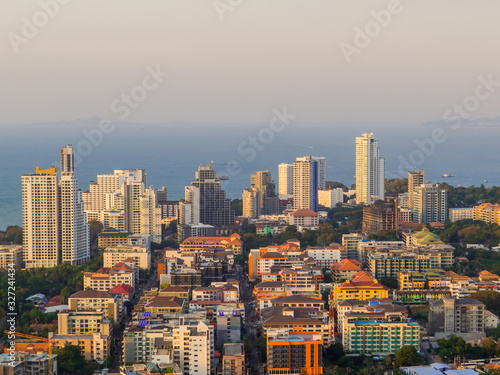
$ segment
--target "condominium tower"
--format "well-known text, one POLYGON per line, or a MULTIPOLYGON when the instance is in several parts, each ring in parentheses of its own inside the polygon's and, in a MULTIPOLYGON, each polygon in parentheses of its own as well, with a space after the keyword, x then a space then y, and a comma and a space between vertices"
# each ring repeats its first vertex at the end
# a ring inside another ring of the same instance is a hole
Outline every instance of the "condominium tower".
POLYGON ((385 199, 385 159, 380 157, 380 152, 377 140, 372 133, 365 133, 360 137, 356 137, 356 203, 370 204, 376 201, 385 199))
POLYGON ((58 169, 52 165, 48 170, 43 170, 37 167, 35 173, 22 176, 22 216, 24 233, 23 238, 23 249, 26 268, 52 267, 62 262, 74 265, 82 265, 90 258, 89 229, 83 209, 83 204, 76 177, 74 175, 74 162, 72 146, 68 145, 61 151, 61 178, 58 182, 58 169))
POLYGON ((293 195, 293 164, 283 163, 279 165, 279 196, 293 195))
POLYGON ((294 205, 294 209, 310 209, 314 211, 318 211, 318 187, 319 189, 318 173, 319 163, 314 156, 306 156, 299 158, 297 158, 293 165, 293 185, 294 205))

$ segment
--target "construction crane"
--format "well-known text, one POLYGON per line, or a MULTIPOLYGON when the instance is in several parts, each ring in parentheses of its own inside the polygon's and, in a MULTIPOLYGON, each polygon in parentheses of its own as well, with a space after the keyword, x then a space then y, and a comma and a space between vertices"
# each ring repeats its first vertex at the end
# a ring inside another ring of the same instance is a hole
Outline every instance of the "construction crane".
POLYGON ((52 348, 53 344, 57 341, 53 340, 52 340, 42 337, 15 332, 7 331, 9 330, 4 330, 4 334, 5 333, 9 335, 15 334, 13 335, 21 337, 28 339, 39 341, 41 341, 49 344, 48 354, 49 372, 53 373, 52 362, 52 348))

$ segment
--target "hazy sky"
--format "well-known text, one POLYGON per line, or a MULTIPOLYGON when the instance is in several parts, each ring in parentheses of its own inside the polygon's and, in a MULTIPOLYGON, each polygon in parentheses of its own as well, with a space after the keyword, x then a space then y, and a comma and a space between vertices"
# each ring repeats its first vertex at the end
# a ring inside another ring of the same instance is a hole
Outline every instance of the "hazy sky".
MULTIPOLYGON (((64 0, 58 9, 50 7, 51 16, 42 10, 41 3, 52 3, 60 0, 0 0, 0 123, 44 122, 101 116, 116 119, 121 115, 110 110, 112 103, 135 88, 138 94, 148 68, 158 66, 170 75, 158 87, 147 92, 147 98, 131 111, 126 120, 136 122, 163 122, 180 120, 199 122, 268 122, 274 108, 287 107, 302 122, 416 122, 440 119, 448 108, 474 94, 480 76, 496 78, 500 83, 500 50, 498 46, 500 4, 499 0, 401 0, 399 6, 390 5, 395 1, 309 0, 64 0), (374 36, 369 37, 369 45, 358 48, 355 43, 355 28, 365 30, 367 26, 374 36), (358 49, 349 64, 341 49, 342 42, 358 49), (375 17, 372 12, 379 12, 391 6, 395 7, 390 19, 375 17), (30 34, 25 20, 38 24, 36 36, 30 34), (229 9, 221 16, 214 7, 224 5, 229 9), (18 53, 14 51, 12 39, 17 42, 18 53)), ((488 99, 483 101, 471 117, 500 116, 500 86, 488 99)))

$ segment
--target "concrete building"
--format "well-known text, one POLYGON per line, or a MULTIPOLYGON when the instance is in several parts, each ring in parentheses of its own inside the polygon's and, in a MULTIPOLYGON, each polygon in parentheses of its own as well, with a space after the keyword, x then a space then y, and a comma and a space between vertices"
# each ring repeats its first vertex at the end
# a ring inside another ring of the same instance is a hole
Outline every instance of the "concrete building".
POLYGON ((222 375, 246 375, 245 358, 245 354, 244 345, 241 343, 225 343, 223 347, 222 370, 222 375))
POLYGON ((452 222, 456 222, 456 221, 469 219, 472 220, 473 218, 473 208, 471 207, 469 208, 449 208, 449 211, 448 216, 450 221, 452 222))
POLYGON ((190 322, 181 318, 179 324, 172 329, 174 356, 175 361, 185 374, 194 375, 202 375, 211 374, 214 361, 214 327, 201 321, 195 322, 190 322))
POLYGON ((222 305, 217 308, 217 315, 215 319, 216 323, 216 332, 217 346, 226 343, 235 343, 241 341, 241 335, 242 317, 240 312, 238 309, 230 308, 226 308, 222 305))
POLYGON ((413 346, 417 351, 420 350, 420 325, 402 316, 399 314, 385 318, 374 318, 368 314, 365 316, 358 314, 348 315, 344 318, 342 342, 345 351, 350 353, 365 354, 370 354, 384 356, 394 354, 397 350, 406 345, 413 346))
POLYGON ((61 238, 60 238, 59 191, 57 177, 57 167, 52 167, 47 170, 42 170, 37 167, 36 173, 22 176, 22 207, 23 229, 23 243, 24 259, 26 268, 38 268, 42 267, 49 268, 56 266, 60 263, 60 256, 59 251, 61 238))
POLYGON ((456 299, 448 296, 429 303, 429 318, 428 333, 438 338, 446 337, 453 334, 454 335, 463 337, 465 340, 478 339, 485 336, 485 307, 483 303, 477 300, 471 299, 456 299))
POLYGON ((394 204, 385 204, 381 206, 372 206, 363 208, 363 215, 362 232, 366 235, 374 234, 380 231, 385 230, 392 230, 396 229, 397 221, 397 214, 396 209, 394 204))
POLYGON ((340 245, 336 243, 332 243, 327 247, 322 248, 316 247, 308 247, 306 251, 307 255, 312 258, 316 261, 316 265, 322 268, 330 269, 334 263, 340 262, 340 261, 348 258, 346 247, 340 245))
POLYGON ((410 193, 412 203, 413 217, 413 222, 424 223, 439 222, 443 223, 447 220, 448 214, 447 190, 441 190, 438 184, 434 185, 426 183, 414 188, 414 191, 410 193))
POLYGON ((292 374, 319 375, 323 374, 323 341, 320 334, 296 332, 290 333, 287 329, 279 330, 269 330, 267 334, 267 373, 271 375, 280 374, 292 374))
POLYGON ((58 182, 58 172, 56 167, 52 167, 47 170, 36 169, 35 174, 22 175, 23 237, 23 247, 25 264, 26 268, 52 267, 62 262, 74 265, 83 265, 90 257, 89 229, 83 209, 83 203, 77 180, 74 174, 72 145, 62 148, 61 157, 61 165, 65 168, 61 172, 61 178, 58 182))
POLYGON ((118 285, 125 284, 135 289, 136 285, 136 281, 138 278, 138 269, 123 264, 120 268, 102 268, 95 272, 84 272, 84 289, 87 290, 89 289, 99 291, 103 291, 107 292, 118 285))
POLYGON ((271 215, 279 213, 279 198, 276 194, 276 188, 274 183, 272 180, 272 174, 268 171, 259 171, 251 175, 251 189, 257 189, 260 193, 260 214, 265 215, 271 215))
POLYGON ((373 203, 377 200, 385 200, 385 159, 380 157, 380 152, 377 139, 372 134, 365 133, 360 137, 356 137, 356 203, 368 205, 373 203))
POLYGON ((251 218, 258 218, 261 214, 261 193, 259 189, 255 188, 251 188, 249 189, 245 189, 242 196, 243 204, 243 216, 251 218))
POLYGON ((58 335, 87 335, 99 332, 106 336, 107 335, 113 336, 113 322, 105 317, 104 311, 90 310, 63 310, 58 313, 58 335))
POLYGON ((118 296, 113 296, 106 292, 90 290, 84 290, 75 293, 68 298, 68 310, 93 310, 102 311, 106 318, 112 319, 116 321, 120 319, 122 310, 122 299, 118 296))
POLYGON ((13 359, 9 353, 4 353, 0 354, 0 375, 58 375, 57 366, 57 355, 51 355, 51 360, 49 361, 49 354, 35 354, 23 352, 19 352, 14 355, 13 359))
POLYGON ((11 268, 10 264, 11 265, 22 267, 24 266, 23 257, 23 245, 0 245, 0 269, 4 269, 11 268))
POLYGON ((279 196, 286 196, 293 195, 293 164, 283 163, 279 165, 279 196))
POLYGON ((484 203, 473 207, 473 220, 482 221, 486 223, 496 223, 500 225, 500 205, 498 204, 484 203))
POLYGON ((216 226, 225 226, 234 224, 235 217, 232 209, 230 200, 226 198, 225 192, 221 189, 221 185, 211 164, 203 165, 201 163, 195 175, 196 180, 192 181, 191 186, 187 186, 185 192, 185 201, 181 203, 179 208, 180 220, 180 224, 197 224, 201 223, 216 226))
POLYGON ((294 209, 306 209, 314 211, 318 211, 318 193, 319 185, 318 176, 319 162, 312 156, 305 156, 301 158, 297 158, 293 165, 293 192, 294 200, 293 198, 294 209))
POLYGON ((367 237, 362 234, 358 233, 353 233, 349 234, 343 234, 342 237, 342 245, 347 251, 347 257, 348 259, 352 259, 359 260, 358 257, 358 243, 364 241, 366 241, 367 237))
POLYGON ((118 263, 124 262, 129 258, 133 259, 136 267, 139 268, 149 270, 151 267, 151 253, 145 245, 120 245, 106 248, 103 252, 103 259, 104 267, 110 268, 114 267, 118 263))
POLYGON ((343 203, 344 195, 343 189, 341 188, 335 188, 337 189, 327 190, 319 190, 318 193, 318 204, 327 208, 331 208, 335 207, 338 203, 343 203))
POLYGON ((306 229, 317 230, 319 226, 319 215, 314 211, 310 209, 295 209, 289 216, 289 224, 296 226, 298 231, 302 231, 306 229))
POLYGON ((420 186, 425 183, 424 176, 424 171, 422 170, 416 170, 408 172, 408 205, 403 207, 409 207, 407 208, 413 209, 414 202, 414 198, 413 193, 418 186, 420 186))

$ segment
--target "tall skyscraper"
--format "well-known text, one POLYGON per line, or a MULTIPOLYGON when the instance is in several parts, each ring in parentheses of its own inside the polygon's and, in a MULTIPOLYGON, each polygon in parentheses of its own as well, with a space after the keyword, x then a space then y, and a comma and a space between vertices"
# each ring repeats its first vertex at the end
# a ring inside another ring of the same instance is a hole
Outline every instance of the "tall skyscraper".
POLYGON ((272 180, 272 174, 268 171, 259 171, 251 175, 251 188, 257 188, 260 192, 260 213, 265 215, 274 214, 278 213, 279 209, 279 198, 276 194, 276 190, 275 185, 272 180))
POLYGON ((426 183, 417 186, 411 194, 413 204, 412 208, 413 214, 413 222, 424 223, 439 222, 443 223, 446 221, 448 213, 447 194, 446 190, 441 190, 438 184, 434 185, 426 183))
POLYGON ((78 188, 78 181, 74 174, 74 158, 72 145, 62 148, 61 157, 61 179, 59 184, 60 188, 60 225, 62 256, 62 262, 74 265, 84 265, 90 258, 89 227, 87 223, 81 192, 78 188))
POLYGON ((62 262, 74 265, 83 265, 90 257, 89 229, 83 209, 83 204, 76 177, 74 175, 74 163, 72 147, 70 145, 62 149, 61 156, 61 178, 58 182, 58 171, 56 167, 52 166, 47 170, 36 169, 35 174, 22 175, 22 187, 23 237, 23 249, 26 268, 53 267, 62 262))
POLYGON ((385 199, 385 159, 381 158, 377 140, 372 133, 370 134, 365 133, 360 137, 356 137, 356 203, 370 204, 376 201, 385 199))
POLYGON ((413 208, 413 194, 412 194, 415 190, 415 188, 423 184, 424 184, 424 171, 422 170, 415 170, 411 172, 408 172, 408 204, 410 208, 413 208))
POLYGON ((310 209, 314 211, 318 211, 318 169, 319 163, 313 156, 305 156, 301 158, 297 158, 293 165, 293 181, 294 209, 310 209))
POLYGON ((324 157, 313 157, 313 159, 317 161, 318 165, 317 172, 318 178, 317 176, 318 184, 318 189, 324 190, 326 187, 326 158, 324 157))
POLYGON ((191 186, 186 186, 185 197, 185 201, 180 204, 180 224, 197 224, 201 223, 216 226, 224 226, 234 224, 235 216, 234 210, 232 210, 230 200, 226 198, 225 193, 221 188, 220 180, 218 180, 211 164, 203 165, 201 163, 195 175, 196 180, 192 181, 191 186))
POLYGON ((60 263, 60 255, 59 251, 60 239, 59 223, 60 219, 58 206, 59 206, 58 172, 56 167, 52 166, 46 170, 42 170, 37 167, 35 174, 22 175, 22 206, 23 238, 23 255, 26 268, 54 267, 60 263))
POLYGON ((283 196, 288 195, 293 195, 293 164, 283 163, 279 165, 279 195, 283 196))

